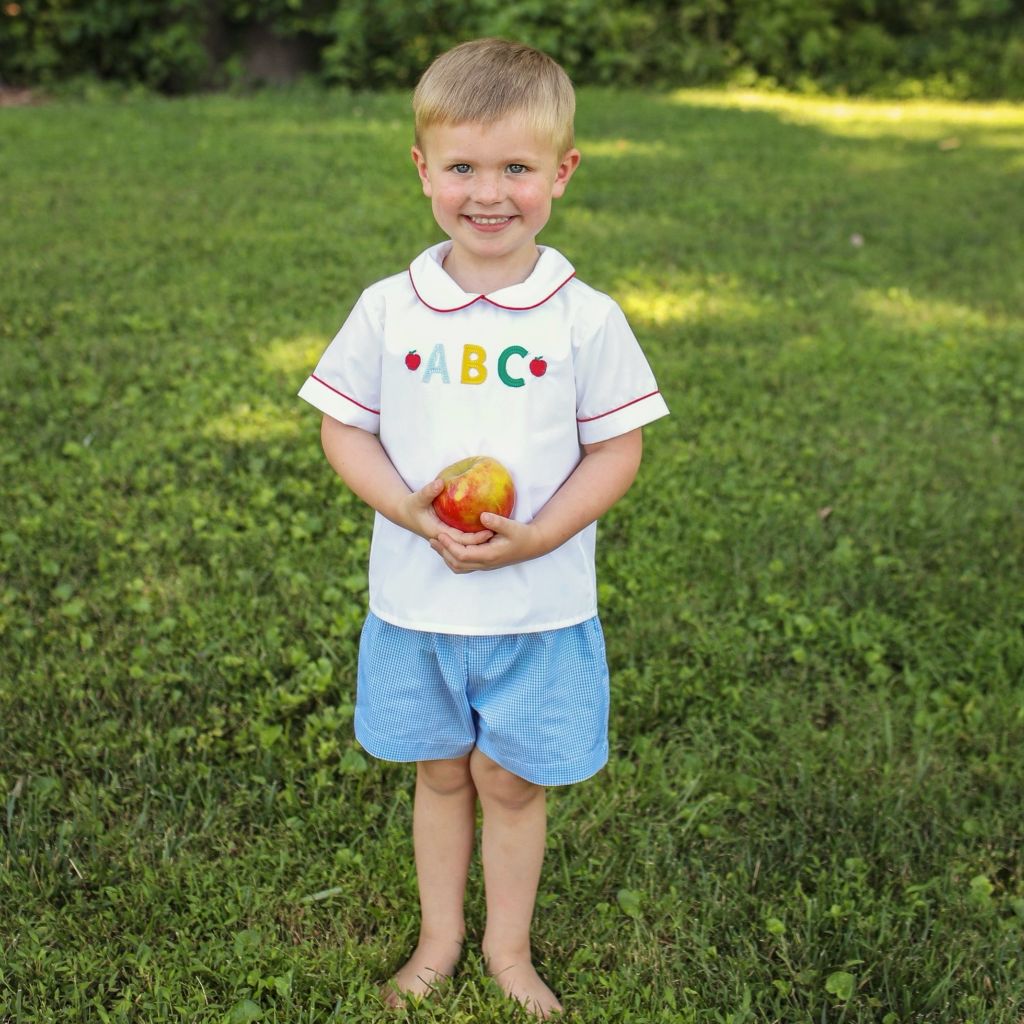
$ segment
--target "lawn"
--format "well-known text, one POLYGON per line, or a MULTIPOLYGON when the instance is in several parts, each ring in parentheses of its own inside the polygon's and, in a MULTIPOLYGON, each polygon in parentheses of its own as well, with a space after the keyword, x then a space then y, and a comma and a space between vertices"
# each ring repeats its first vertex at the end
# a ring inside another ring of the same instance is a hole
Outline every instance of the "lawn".
MULTIPOLYGON (((720 92, 624 93, 582 90, 577 124, 583 164, 541 240, 564 249, 584 280, 619 299, 648 353, 674 415, 649 427, 640 480, 601 525, 598 577, 613 680, 612 761, 592 782, 550 793, 551 832, 536 921, 536 956, 577 1022, 833 1022, 1018 1024, 1024 1013, 1024 235, 1024 107, 824 101, 720 92)), ((319 449, 317 415, 294 394, 365 284, 399 270, 438 235, 413 173, 406 97, 299 91, 248 96, 71 101, 0 111, 3 485, 0 561, 0 1022, 367 1022, 393 1020, 375 1001, 376 987, 412 948, 417 925, 410 841, 411 769, 368 760, 352 740, 353 665, 364 606, 370 516, 331 473, 319 449)), ((470 951, 450 987, 408 1020, 494 1023, 523 1019, 485 980, 478 952, 482 890, 477 866, 470 881, 470 951)))

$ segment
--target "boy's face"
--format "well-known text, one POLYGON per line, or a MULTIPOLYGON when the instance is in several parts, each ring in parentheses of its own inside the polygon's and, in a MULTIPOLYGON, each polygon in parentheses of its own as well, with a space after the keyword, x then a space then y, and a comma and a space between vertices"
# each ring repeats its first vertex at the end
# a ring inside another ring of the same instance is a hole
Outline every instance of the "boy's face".
POLYGON ((562 195, 581 158, 575 148, 560 156, 549 141, 540 138, 515 115, 491 124, 436 125, 423 132, 422 148, 413 147, 412 154, 426 195, 431 198, 434 218, 454 244, 448 260, 461 270, 495 275, 507 270, 510 284, 525 279, 537 258, 535 238, 549 219, 552 200, 562 195))

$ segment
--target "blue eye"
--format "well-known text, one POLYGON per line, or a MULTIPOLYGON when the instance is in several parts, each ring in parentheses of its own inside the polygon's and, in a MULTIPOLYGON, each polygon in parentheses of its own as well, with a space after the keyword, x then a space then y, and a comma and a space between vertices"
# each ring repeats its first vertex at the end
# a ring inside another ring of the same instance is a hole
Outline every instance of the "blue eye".
POLYGON ((520 174, 525 173, 528 169, 526 166, 518 163, 515 163, 508 165, 508 171, 513 174, 520 174))
POLYGON ((455 173, 460 174, 466 174, 470 172, 471 168, 469 164, 464 163, 461 163, 453 165, 452 169, 455 173))

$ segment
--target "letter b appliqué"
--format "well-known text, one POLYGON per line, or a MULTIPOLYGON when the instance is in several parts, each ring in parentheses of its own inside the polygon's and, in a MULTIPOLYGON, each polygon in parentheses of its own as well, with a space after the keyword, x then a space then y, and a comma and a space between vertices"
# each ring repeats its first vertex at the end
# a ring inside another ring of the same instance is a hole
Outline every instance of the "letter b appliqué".
POLYGON ((483 347, 472 344, 466 344, 463 349, 461 384, 483 384, 488 375, 486 365, 487 352, 483 347))

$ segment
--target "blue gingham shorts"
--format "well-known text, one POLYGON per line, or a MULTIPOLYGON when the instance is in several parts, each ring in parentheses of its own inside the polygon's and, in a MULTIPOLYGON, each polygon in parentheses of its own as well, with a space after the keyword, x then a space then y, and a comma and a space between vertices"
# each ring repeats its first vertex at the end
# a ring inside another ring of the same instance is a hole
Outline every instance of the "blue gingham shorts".
POLYGON ((489 636, 464 636, 407 629, 383 621, 371 612, 363 627, 360 643, 355 721, 355 737, 371 755, 384 760, 405 762, 460 758, 476 747, 511 773, 539 785, 562 785, 581 781, 596 773, 608 760, 609 683, 603 635, 598 617, 572 626, 547 631, 489 636))

